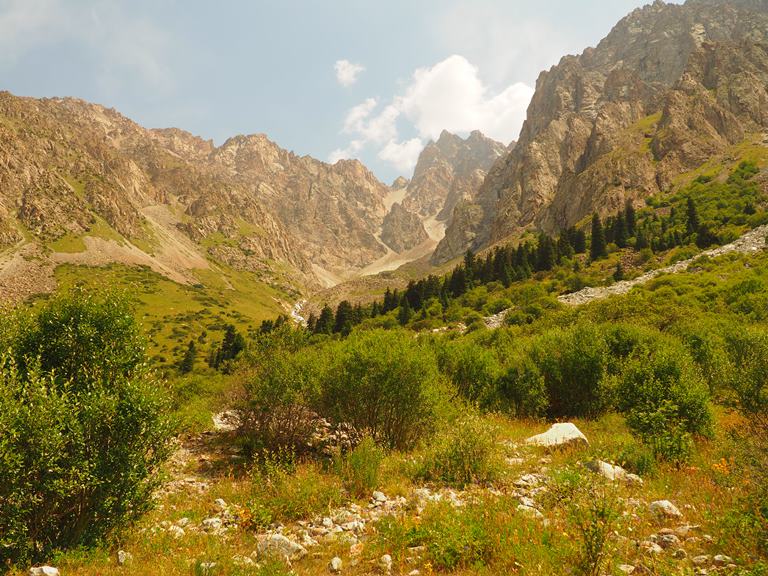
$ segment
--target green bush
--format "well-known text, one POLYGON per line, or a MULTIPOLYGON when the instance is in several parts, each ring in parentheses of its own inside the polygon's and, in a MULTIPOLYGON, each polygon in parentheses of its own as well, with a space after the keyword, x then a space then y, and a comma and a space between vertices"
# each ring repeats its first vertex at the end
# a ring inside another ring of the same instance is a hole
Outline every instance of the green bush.
POLYGON ((550 407, 544 378, 535 364, 527 354, 521 354, 512 360, 512 364, 504 375, 497 380, 496 389, 497 407, 509 411, 517 417, 539 418, 544 416, 550 407))
POLYGON ((605 378, 609 353, 602 330, 598 326, 583 323, 567 329, 555 329, 545 333, 535 341, 531 354, 536 365, 544 380, 548 398, 548 416, 552 418, 566 418, 577 417, 596 418, 612 405, 612 392, 605 378))
POLYGON ((471 402, 485 402, 492 393, 492 389, 501 370, 499 363, 492 351, 467 338, 446 342, 439 352, 438 359, 441 372, 447 375, 453 385, 461 396, 471 402))
POLYGON ((578 538, 579 550, 578 555, 574 564, 578 573, 588 576, 597 576, 602 574, 611 552, 612 538, 615 527, 620 517, 620 511, 617 498, 608 488, 593 485, 588 488, 582 488, 577 494, 569 509, 570 521, 578 538))
POLYGON ((459 487, 474 483, 485 483, 497 480, 503 468, 501 463, 502 459, 494 428, 479 416, 470 414, 454 424, 436 440, 426 456, 417 473, 420 478, 429 481, 439 481, 459 487))
POLYGON ((380 466, 384 458, 384 452, 371 437, 366 437, 349 454, 337 456, 336 467, 346 489, 354 496, 360 498, 368 496, 378 487, 380 466))
POLYGON ((708 390, 690 357, 682 346, 670 339, 660 337, 652 347, 640 350, 627 362, 619 378, 618 390, 619 408, 625 414, 629 428, 652 448, 658 457, 677 462, 684 461, 690 452, 692 437, 696 435, 709 436, 712 431, 712 418, 709 406, 708 390))
POLYGON ((323 473, 316 464, 298 465, 283 452, 270 455, 266 455, 252 473, 251 496, 247 504, 243 523, 246 528, 263 529, 273 523, 306 519, 322 513, 340 505, 344 497, 338 477, 323 473))
POLYGON ((411 447, 434 427, 441 406, 446 404, 446 392, 441 383, 434 354, 429 348, 415 340, 413 334, 405 331, 388 331, 374 330, 345 340, 326 352, 332 355, 331 369, 321 383, 318 408, 321 413, 337 422, 346 422, 361 430, 368 430, 375 439, 391 448, 406 449, 411 447))
POLYGON ((151 506, 153 492, 159 483, 159 468, 169 454, 171 433, 165 389, 148 368, 138 328, 124 299, 115 295, 95 295, 77 291, 46 303, 38 312, 20 311, 3 317, 0 340, 5 353, 0 361, 0 563, 35 561, 48 555, 52 550, 95 545, 133 521, 151 506))

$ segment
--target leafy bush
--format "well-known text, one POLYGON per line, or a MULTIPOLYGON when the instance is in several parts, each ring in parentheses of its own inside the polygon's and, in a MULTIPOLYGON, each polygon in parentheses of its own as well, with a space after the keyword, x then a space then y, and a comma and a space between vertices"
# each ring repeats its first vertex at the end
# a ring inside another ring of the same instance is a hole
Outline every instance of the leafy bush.
POLYGON ((386 331, 376 330, 345 340, 328 351, 333 356, 332 369, 322 381, 318 406, 320 412, 338 422, 346 422, 361 430, 368 429, 374 438, 392 448, 402 449, 411 447, 435 425, 440 407, 446 401, 435 358, 431 350, 414 339, 413 335, 404 331, 386 331))
POLYGON ((0 343, 6 352, 0 361, 0 561, 23 562, 42 558, 53 550, 94 545, 141 516, 150 506, 152 494, 159 483, 158 469, 168 455, 171 433, 165 389, 148 368, 138 328, 124 299, 116 295, 95 295, 78 291, 48 302, 36 313, 21 311, 4 317, 0 331, 0 343))
POLYGON ((451 426, 434 444, 418 471, 418 476, 426 480, 439 481, 459 487, 463 487, 469 484, 490 482, 498 478, 502 469, 501 456, 493 427, 480 417, 470 414, 451 426))
POLYGON ((578 572, 586 576, 597 576, 602 573, 610 553, 611 538, 616 524, 620 516, 620 512, 617 498, 605 487, 593 485, 580 491, 577 498, 572 502, 569 510, 570 519, 578 537, 579 553, 575 563, 578 572))
POLYGON ((492 351, 468 339, 467 338, 447 342, 440 351, 438 359, 441 372, 445 373, 460 395, 471 402, 487 401, 500 371, 499 363, 492 351))
POLYGON ((658 457, 678 462, 686 459, 691 447, 692 435, 710 436, 712 428, 712 418, 709 406, 708 390, 684 348, 672 340, 659 338, 652 347, 640 350, 627 362, 620 377, 618 387, 619 407, 625 414, 629 428, 652 448, 658 457))
POLYGON ((527 354, 521 354, 512 360, 512 364, 504 375, 499 378, 496 385, 497 407, 510 411, 517 417, 539 418, 545 415, 549 408, 549 401, 544 379, 537 367, 527 354))
POLYGON ((338 478, 322 472, 316 464, 298 465, 283 452, 266 457, 252 472, 252 493, 246 508, 246 516, 242 522, 246 528, 264 528, 275 522, 283 522, 304 519, 325 512, 341 504, 343 497, 342 489, 338 478))
POLYGON ((531 355, 544 379, 549 402, 548 415, 552 418, 586 417, 590 418, 599 417, 612 403, 611 390, 607 387, 605 378, 608 355, 608 350, 603 333, 596 325, 582 323, 568 329, 557 329, 547 332, 536 340, 531 355))
POLYGON ((338 455, 336 462, 336 467, 345 487, 350 493, 359 498, 367 496, 378 487, 380 466, 384 458, 384 452, 371 437, 366 437, 350 452, 344 456, 338 455))

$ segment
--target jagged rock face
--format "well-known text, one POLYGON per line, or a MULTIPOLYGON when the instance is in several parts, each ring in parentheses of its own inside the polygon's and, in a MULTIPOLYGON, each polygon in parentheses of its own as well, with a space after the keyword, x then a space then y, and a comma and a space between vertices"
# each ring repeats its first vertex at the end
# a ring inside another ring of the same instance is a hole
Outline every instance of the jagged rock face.
POLYGON ((722 2, 690 0, 682 6, 658 2, 637 10, 622 20, 597 47, 588 49, 580 56, 565 56, 558 65, 540 75, 517 146, 491 169, 475 199, 475 208, 482 212, 467 229, 467 220, 454 219, 432 260, 442 263, 469 248, 478 249, 533 228, 552 233, 571 225, 593 211, 611 213, 628 200, 633 201, 668 188, 674 175, 700 165, 704 160, 753 131, 766 126, 766 43, 768 39, 768 3, 747 0, 722 2))
POLYGON ((429 237, 419 216, 403 207, 401 203, 394 203, 390 211, 384 219, 382 227, 381 240, 390 248, 397 253, 401 253, 411 249, 426 241, 429 237))
POLYGON ((503 145, 483 135, 478 131, 472 132, 465 140, 444 130, 438 140, 427 145, 420 155, 404 201, 405 207, 425 218, 436 216, 440 220, 448 220, 458 202, 473 195, 482 183, 488 169, 505 151, 503 145))
POLYGON ((315 266, 334 271, 353 272, 387 253, 377 238, 385 213, 383 200, 389 190, 357 161, 342 161, 332 166, 308 157, 299 157, 278 147, 263 135, 234 137, 219 147, 179 129, 146 130, 114 111, 75 99, 31 99, 0 92, 0 245, 5 247, 22 241, 25 234, 43 245, 66 234, 83 235, 101 218, 128 241, 163 242, 166 236, 178 236, 196 251, 244 270, 267 272, 275 261, 297 273, 297 284, 315 284, 315 266), (162 222, 149 218, 150 211, 163 214, 162 222))

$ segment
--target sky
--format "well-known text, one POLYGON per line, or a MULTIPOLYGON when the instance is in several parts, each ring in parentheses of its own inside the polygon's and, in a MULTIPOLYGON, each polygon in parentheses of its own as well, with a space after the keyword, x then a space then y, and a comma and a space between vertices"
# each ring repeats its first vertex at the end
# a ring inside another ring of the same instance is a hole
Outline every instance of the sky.
POLYGON ((237 134, 264 133, 283 148, 332 162, 342 158, 360 158, 383 182, 411 174, 420 150, 445 129, 463 136, 475 129, 506 144, 517 138, 539 72, 556 64, 563 55, 579 53, 599 42, 620 18, 649 0, 159 0, 0 0, 0 88, 22 96, 49 97, 73 96, 114 108, 145 127, 179 127, 218 144, 237 134))

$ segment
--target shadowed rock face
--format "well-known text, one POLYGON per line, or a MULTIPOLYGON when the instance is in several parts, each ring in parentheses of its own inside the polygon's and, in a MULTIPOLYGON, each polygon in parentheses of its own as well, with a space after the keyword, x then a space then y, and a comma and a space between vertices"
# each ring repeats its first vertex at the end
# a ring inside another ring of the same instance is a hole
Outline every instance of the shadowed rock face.
POLYGON ((298 286, 315 284, 314 265, 333 271, 354 272, 387 253, 377 238, 385 213, 383 200, 389 189, 358 161, 343 161, 331 165, 283 150, 263 135, 233 137, 219 147, 179 129, 147 130, 110 109, 75 99, 42 99, 22 98, 0 92, 0 245, 5 248, 23 240, 44 244, 68 234, 83 235, 98 222, 104 222, 120 236, 140 246, 151 244, 161 252, 167 235, 182 236, 189 249, 241 269, 268 273, 275 268, 289 271, 298 286), (148 210, 166 215, 162 223, 148 220, 148 210))
POLYGON ((411 249, 429 239, 428 235, 419 216, 403 207, 400 203, 394 203, 390 211, 384 219, 382 229, 381 240, 390 248, 396 252, 401 253, 411 249))
POLYGON ((444 221, 450 218, 454 208, 458 202, 473 195, 478 189, 491 165, 505 152, 503 145, 485 136, 478 131, 474 131, 465 140, 444 130, 438 140, 427 145, 420 155, 403 204, 407 209, 420 215, 425 218, 434 217, 444 221))
POLYGON ((768 3, 748 0, 737 1, 690 0, 682 6, 658 2, 637 10, 622 20, 599 45, 577 56, 567 56, 549 71, 541 72, 517 146, 491 168, 474 200, 459 207, 432 259, 439 264, 470 248, 478 249, 533 228, 551 233, 571 225, 593 211, 612 213, 628 200, 637 200, 669 187, 673 176, 701 164, 711 155, 744 138, 747 133, 765 129, 768 76, 766 48, 768 41, 768 3))

